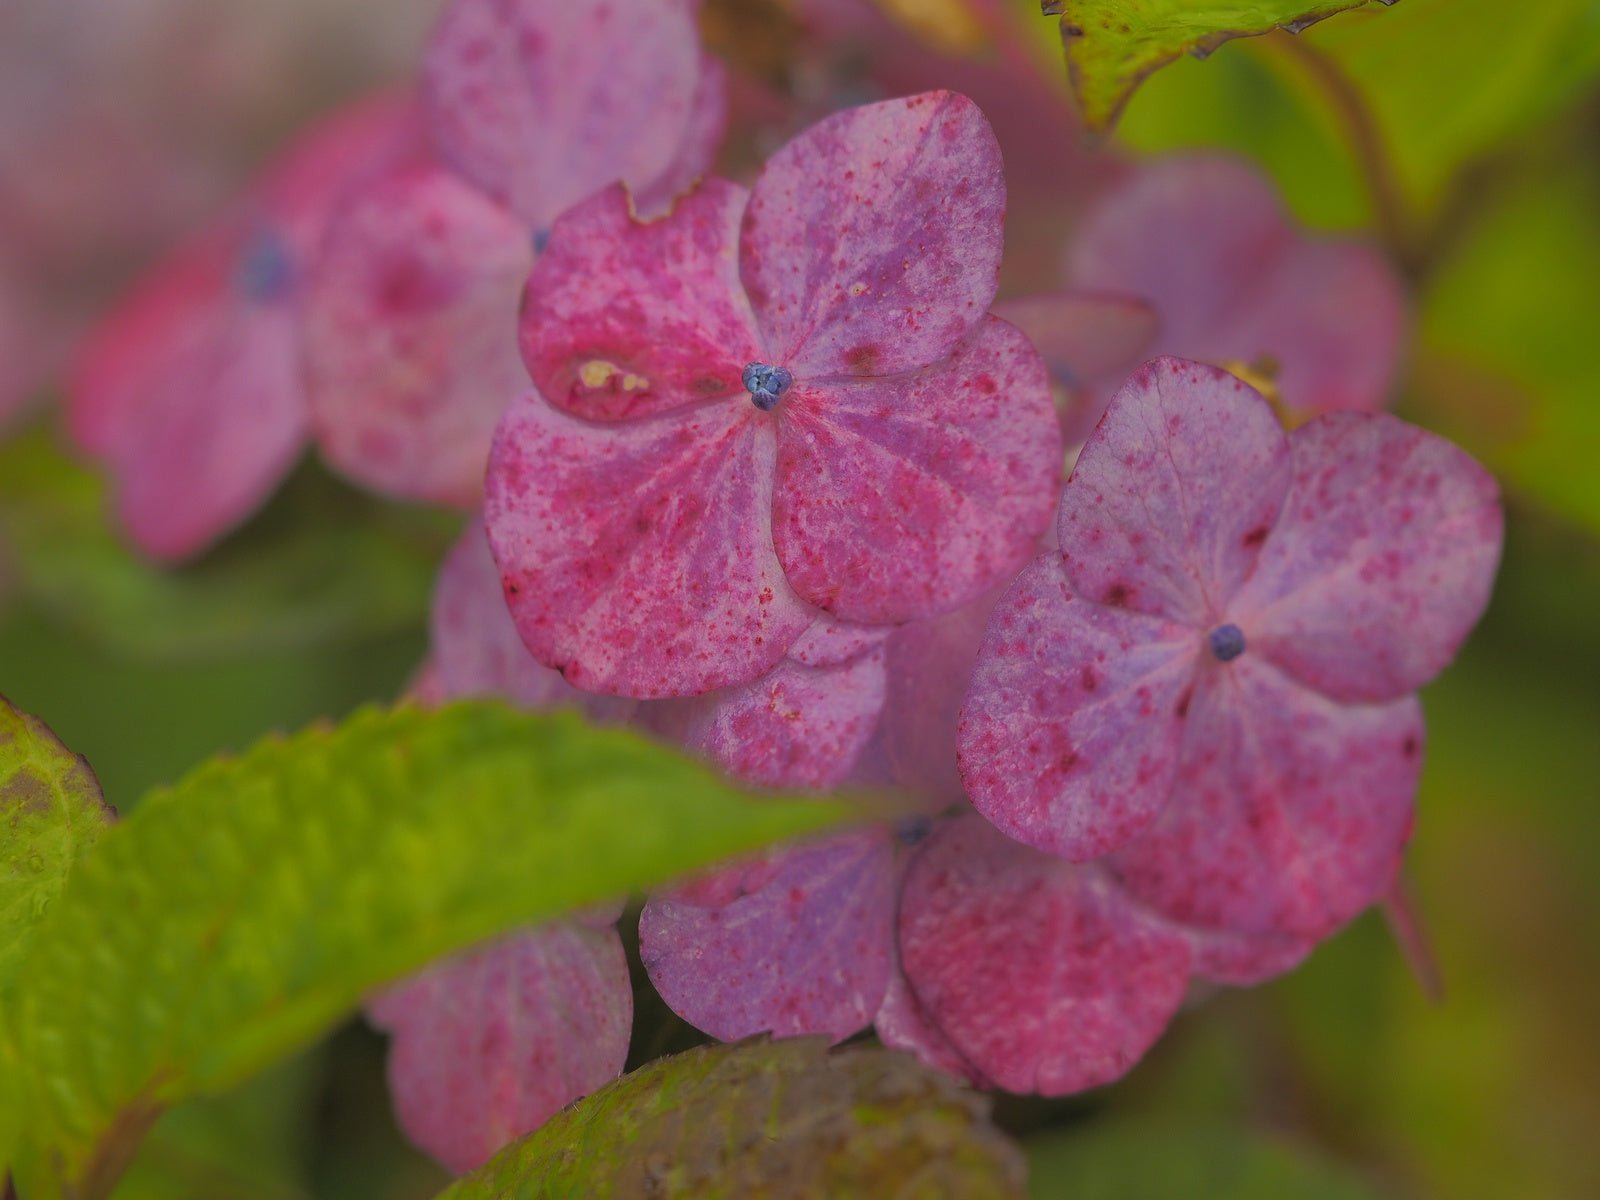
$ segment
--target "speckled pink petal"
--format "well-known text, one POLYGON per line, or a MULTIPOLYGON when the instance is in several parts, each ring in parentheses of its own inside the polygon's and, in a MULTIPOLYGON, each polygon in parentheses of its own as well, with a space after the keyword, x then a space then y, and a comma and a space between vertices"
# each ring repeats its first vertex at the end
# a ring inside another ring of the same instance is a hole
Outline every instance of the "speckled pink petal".
POLYGON ((1260 395, 1224 370, 1165 356, 1144 364, 1121 388, 1084 448, 1062 495, 1057 531, 1074 592, 1087 599, 1209 629, 1218 622, 1235 590, 1252 569, 1286 495, 1292 475, 1288 445, 1278 420, 1260 395))
POLYGON ((1369 248, 1357 242, 1316 240, 1301 236, 1290 223, 1269 181, 1245 162, 1213 154, 1160 159, 1105 195, 1072 244, 1068 275, 1077 286, 1128 293, 1148 300, 1160 315, 1159 351, 1218 364, 1272 361, 1281 395, 1288 406, 1308 412, 1381 407, 1388 397, 1406 324, 1404 289, 1391 267, 1369 248))
POLYGON ((431 968, 368 1002, 368 1018, 392 1035, 388 1065, 389 1084, 398 1119, 408 1138, 455 1173, 470 1172, 508 1142, 536 1128, 565 1105, 619 1076, 626 1060, 632 1025, 632 992, 624 950, 616 931, 561 921, 515 935, 431 968))
POLYGON ((1061 1095, 1099 1086, 1125 1074, 1161 1033, 1181 1002, 1188 982, 1190 951, 1182 936, 1142 916, 1100 868, 1070 865, 1010 841, 977 817, 969 815, 936 830, 910 863, 900 905, 899 944, 902 967, 925 1015, 972 1066, 1006 1091, 1061 1095))
POLYGON ((1157 335, 1158 319, 1152 307, 1142 300, 1110 293, 1058 292, 1010 299, 995 304, 994 314, 1020 327, 1041 354, 1057 389, 1064 444, 1070 448, 1082 445, 1097 424, 1117 386, 1145 358, 1157 335))
POLYGON ((898 377, 795 384, 778 405, 779 427, 774 523, 777 552, 797 592, 838 618, 868 624, 892 624, 958 607, 1014 571, 1030 556, 1049 519, 1062 457, 1059 434, 1042 362, 1019 330, 997 319, 987 319, 942 362, 898 377))
POLYGON ((788 586, 772 546, 770 509, 775 440, 770 423, 746 400, 727 399, 652 419, 610 425, 583 421, 560 412, 531 393, 508 408, 496 435, 487 479, 485 521, 518 631, 535 656, 584 690, 646 698, 689 695, 749 682, 773 667, 816 615, 788 586))
POLYGON ((651 181, 630 187, 636 211, 647 218, 665 214, 678 196, 686 193, 710 172, 726 131, 728 111, 728 71, 719 60, 707 54, 702 54, 695 96, 687 127, 675 158, 663 173, 651 181))
POLYGON ((912 1053, 924 1064, 961 1079, 978 1088, 991 1088, 996 1086, 962 1056, 929 1019, 903 975, 897 968, 892 968, 882 1004, 874 1020, 875 1031, 884 1045, 912 1053))
POLYGON ((789 657, 796 662, 809 667, 839 666, 852 661, 883 644, 892 630, 886 627, 858 625, 837 620, 825 613, 819 613, 809 628, 789 649, 789 657))
POLYGON ((881 649, 871 649, 843 666, 809 667, 788 658, 753 683, 681 703, 691 707, 681 740, 686 747, 709 757, 736 779, 766 788, 833 790, 848 777, 877 724, 884 697, 884 659, 881 649))
POLYGON ((575 689, 557 672, 539 663, 522 643, 507 608, 498 568, 493 560, 481 521, 472 520, 445 560, 435 587, 430 624, 433 662, 440 692, 445 698, 498 695, 526 708, 578 707, 597 720, 622 720, 631 713, 635 703, 614 697, 594 695, 575 689))
POLYGON ((545 228, 566 207, 618 179, 642 187, 669 169, 685 139, 695 101, 701 56, 693 16, 686 5, 642 0, 452 0, 434 33, 424 60, 423 91, 433 130, 443 155, 468 178, 535 228, 545 228))
POLYGON ((633 216, 626 192, 618 186, 599 193, 567 212, 554 226, 548 246, 531 275, 519 325, 522 354, 533 381, 553 403, 589 420, 611 420, 652 414, 719 397, 737 396, 750 408, 740 377, 745 365, 760 358, 752 314, 737 285, 734 249, 747 193, 736 185, 711 179, 677 202, 669 216, 648 222, 633 216))
POLYGON ((640 915, 640 954, 651 980, 668 1005, 692 1024, 719 1039, 732 1040, 767 1030, 780 1037, 820 1033, 839 1040, 865 1027, 878 1011, 888 981, 896 879, 893 842, 884 829, 859 832, 779 852, 772 870, 756 889, 710 905, 670 894, 653 897, 640 915))
POLYGON ((961 716, 957 750, 961 775, 974 806, 1001 830, 1020 841, 1077 862, 1096 858, 1134 837, 1168 802, 1185 732, 1201 636, 1144 614, 1093 604, 1073 595, 1058 555, 1044 555, 1024 570, 993 611, 961 716))
POLYGON ((1252 577, 1229 607, 1250 645, 1315 688, 1340 700, 1386 700, 1402 695, 1429 681, 1449 662, 1487 604, 1500 552, 1504 522, 1495 480, 1468 455, 1444 439, 1383 414, 1330 414, 1302 426, 1290 438, 1295 485, 1252 577))
POLYGON ((1111 865, 1135 895, 1174 921, 1199 927, 1315 939, 1326 936, 1381 896, 1395 875, 1412 823, 1422 744, 1421 710, 1413 696, 1379 706, 1339 705, 1296 683, 1249 651, 1229 664, 1208 663, 1191 704, 1186 741, 1171 803, 1143 834, 1113 855, 1111 865))
POLYGON ((479 500, 490 440, 501 410, 527 385, 515 333, 518 301, 534 256, 527 231, 510 215, 443 168, 417 168, 387 177, 362 191, 335 219, 308 283, 304 313, 306 378, 316 435, 329 462, 351 477, 389 495, 470 507, 479 500))
POLYGON ((1314 939, 1291 935, 1241 933, 1225 930, 1209 930, 1178 926, 1188 942, 1193 956, 1192 971, 1198 977, 1214 983, 1239 987, 1253 986, 1288 972, 1303 962, 1314 946, 1314 939))
POLYGON ((985 314, 997 288, 1005 198, 1000 149, 984 116, 968 98, 951 92, 931 92, 838 112, 806 130, 770 158, 752 192, 741 244, 741 274, 775 361, 801 376, 890 374, 918 368, 944 357, 985 314))

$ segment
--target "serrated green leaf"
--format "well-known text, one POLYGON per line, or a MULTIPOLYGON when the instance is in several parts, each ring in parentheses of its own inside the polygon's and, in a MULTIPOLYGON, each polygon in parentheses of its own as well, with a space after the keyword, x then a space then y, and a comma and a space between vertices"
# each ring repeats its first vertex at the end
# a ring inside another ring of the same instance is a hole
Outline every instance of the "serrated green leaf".
POLYGON ((705 1047, 655 1061, 570 1107, 441 1194, 439 1200, 569 1200, 592 1196, 772 1200, 807 1197, 869 1197, 880 1200, 944 1197, 980 1200, 1022 1196, 1024 1168, 1017 1149, 987 1122, 987 1101, 903 1054, 863 1045, 830 1051, 824 1039, 810 1038, 705 1047))
POLYGON ((304 648, 351 635, 381 633, 423 623, 443 538, 387 528, 380 509, 307 470, 249 528, 197 563, 167 570, 145 560, 127 546, 106 518, 109 502, 104 481, 63 454, 46 430, 36 429, 0 447, 0 546, 20 592, 54 618, 123 656, 163 661, 304 648), (341 502, 355 511, 339 516, 341 502))
POLYGON ((1042 7, 1047 14, 1061 14, 1061 31, 1069 75, 1086 125, 1096 129, 1110 128, 1139 84, 1151 73, 1187 53, 1202 57, 1229 40, 1285 29, 1294 33, 1330 16, 1367 5, 1368 0, 1124 0, 1046 0, 1042 7))
POLYGON ((1382 1195, 1353 1173, 1289 1143, 1239 1129, 1171 1126, 1155 1122, 1126 1121, 1085 1132, 1044 1136, 1029 1143, 1030 1195, 1040 1200, 1148 1200, 1159 1197, 1204 1197, 1208 1200, 1376 1200, 1382 1195))
POLYGON ((571 714, 525 714, 487 702, 432 710, 363 711, 337 728, 266 741, 237 759, 210 762, 173 788, 150 795, 125 822, 107 832, 41 926, 6 1009, 14 1042, 24 1050, 28 1093, 16 1175, 23 1200, 104 1196, 154 1116, 185 1098, 222 1091, 311 1041, 355 1008, 365 993, 440 956, 515 926, 651 885, 729 855, 836 823, 848 815, 840 804, 774 799, 755 802, 700 764, 626 731, 593 729, 571 714))
POLYGON ((8 987, 40 921, 62 891, 79 856, 96 841, 113 816, 102 801, 100 787, 86 762, 66 748, 42 721, 19 711, 0 695, 0 993, 8 987))

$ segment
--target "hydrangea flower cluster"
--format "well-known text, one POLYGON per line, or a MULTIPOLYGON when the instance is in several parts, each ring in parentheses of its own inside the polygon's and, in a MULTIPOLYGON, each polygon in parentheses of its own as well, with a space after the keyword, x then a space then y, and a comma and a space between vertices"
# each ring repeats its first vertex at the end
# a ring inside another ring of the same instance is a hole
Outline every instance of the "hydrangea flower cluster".
MULTIPOLYGON (((909 794, 911 816, 729 864, 647 898, 638 937, 649 979, 676 1013, 715 1038, 862 1031, 980 1085, 1059 1095, 1115 1080, 1157 1039, 1195 980, 1245 986, 1282 972, 1391 887, 1410 833, 1424 735, 1416 691, 1445 667, 1485 607, 1498 557, 1502 518, 1493 479, 1455 447, 1384 412, 1405 310, 1398 282, 1364 247, 1302 238, 1263 183, 1227 159, 1178 159, 1132 173, 1074 233, 1066 291, 998 300, 1007 188, 998 141, 976 103, 951 91, 925 92, 833 113, 776 149, 749 183, 692 178, 712 156, 722 123, 721 75, 695 42, 688 0, 456 0, 438 26, 416 100, 386 101, 384 122, 330 127, 340 169, 317 172, 314 190, 269 186, 269 254, 236 230, 115 322, 84 370, 76 427, 120 476, 124 517, 152 551, 177 557, 202 545, 255 503, 308 429, 350 477, 396 494, 482 507, 443 566, 419 701, 489 693, 529 707, 570 706, 680 744, 757 788, 891 787, 909 794), (304 373, 251 375, 269 330, 274 346, 304 373), (214 482, 165 465, 205 445, 214 482), (252 395, 270 419, 241 430, 234 405, 252 395)), ((530 930, 443 965, 372 1001, 372 1019, 394 1034, 390 1077, 403 1124, 416 1141, 458 1171, 621 1070, 633 1003, 616 927, 620 906, 530 930)))

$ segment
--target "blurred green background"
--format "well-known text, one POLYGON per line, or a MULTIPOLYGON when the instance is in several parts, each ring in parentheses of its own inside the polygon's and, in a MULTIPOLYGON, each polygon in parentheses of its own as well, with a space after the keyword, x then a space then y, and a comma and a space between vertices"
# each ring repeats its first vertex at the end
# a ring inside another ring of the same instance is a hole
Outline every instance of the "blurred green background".
MULTIPOLYGON (((1501 474, 1510 508, 1506 557, 1491 610, 1457 663, 1424 693, 1430 742, 1409 876, 1445 981, 1442 1003, 1429 1003, 1375 913, 1329 942, 1298 973, 1261 989, 1200 997, 1124 1083, 1064 1102, 1002 1099, 998 1117, 1029 1144, 1037 1196, 1600 1197, 1600 840, 1600 379, 1593 362, 1600 298, 1600 4, 1572 0, 1407 0, 1334 18, 1291 43, 1283 33, 1229 44, 1203 62, 1185 59, 1153 76, 1131 102, 1110 153, 1227 145, 1264 163, 1309 226, 1376 231, 1414 285, 1417 324, 1399 411, 1458 440, 1501 474), (1381 179, 1359 149, 1362 128, 1382 147, 1381 179)), ((398 694, 424 655, 430 578, 457 520, 364 497, 308 462, 264 513, 197 565, 166 574, 138 563, 104 521, 104 486, 62 452, 49 406, 0 445, 0 690, 88 757, 118 807, 217 751, 398 694)), ((387 1109, 379 1038, 353 1025, 327 1046, 232 1097, 178 1111, 162 1122, 118 1195, 130 1197, 430 1196, 443 1177, 398 1138, 387 1109)), ((1068 111, 1054 25, 1028 0, 884 5, 917 21, 898 33, 932 86, 987 60, 999 35, 1039 72, 1030 87, 1068 111)), ((296 94, 241 104, 221 179, 314 111, 408 63, 414 41, 377 55, 341 49, 312 5, 281 12, 283 56, 321 55, 296 94)), ((804 22, 804 0, 709 3, 706 28, 714 46, 804 22)), ((799 39, 767 66, 785 87, 843 56, 839 47, 799 39)), ((676 1047, 690 1036, 643 996, 636 1042, 676 1047)), ((896 46, 850 47, 852 70, 868 78, 896 46)), ((344 4, 350 29, 391 19, 344 4)), ((134 265, 160 250, 156 238, 127 252, 134 265)), ((431 4, 405 5, 418 37, 431 4)), ((115 282, 84 284, 100 304, 115 282)))

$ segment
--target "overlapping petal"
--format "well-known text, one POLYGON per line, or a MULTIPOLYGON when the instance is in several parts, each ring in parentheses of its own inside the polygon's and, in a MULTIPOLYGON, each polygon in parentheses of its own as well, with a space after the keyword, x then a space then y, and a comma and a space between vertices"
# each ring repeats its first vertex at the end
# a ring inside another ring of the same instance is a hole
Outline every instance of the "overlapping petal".
POLYGON ((1413 696, 1380 705, 1341 705, 1296 683, 1249 651, 1233 663, 1209 665, 1190 705, 1186 740, 1170 803, 1143 834, 1114 854, 1110 865, 1135 896, 1184 925, 1313 939, 1327 935, 1381 896, 1394 877, 1411 825, 1422 747, 1421 710, 1413 696))
POLYGON ((967 816, 936 829, 909 865, 898 920, 901 965, 923 1013, 975 1070, 1005 1090, 1059 1095, 1098 1086, 1124 1075, 1162 1031, 1184 997, 1191 955, 1182 935, 1142 915, 1101 868, 1067 864, 1005 838, 976 816, 967 816))
POLYGON ((944 357, 985 314, 997 288, 1005 197, 1000 150, 987 121, 969 98, 951 92, 930 92, 833 114, 795 138, 770 158, 752 192, 741 245, 741 274, 775 361, 806 377, 836 374, 887 375, 919 368, 944 357))
POLYGON ((692 13, 686 5, 647 0, 453 0, 432 37, 424 62, 423 89, 430 122, 443 156, 475 184, 521 217, 531 229, 545 228, 564 209, 594 191, 620 179, 642 187, 667 171, 685 140, 695 104, 701 57, 692 13))
POLYGON ((894 845, 886 830, 866 830, 779 852, 756 887, 705 903, 702 896, 657 896, 643 909, 640 921, 640 953, 654 985, 670 1007, 693 1025, 724 1041, 768 1030, 778 1037, 822 1033, 839 1040, 866 1026, 877 1012, 889 979, 895 890, 894 845))
POLYGON ((1504 521, 1495 480, 1468 455, 1441 438, 1383 414, 1331 414, 1304 425, 1290 437, 1295 485, 1252 577, 1234 600, 1233 610, 1254 646, 1319 691, 1345 701, 1387 700, 1421 687, 1447 665, 1487 604, 1501 548, 1504 521))
POLYGON ((1222 619, 1225 604, 1252 569, 1289 489, 1291 470, 1289 448, 1277 419, 1262 397, 1226 371, 1165 356, 1143 365, 1122 387, 1086 445, 1063 492, 1057 531, 1074 593, 1087 599, 1205 628, 1222 619))
POLYGON ((517 629, 534 655, 585 690, 646 698, 691 695, 753 679, 774 666, 811 623, 815 612, 790 589, 773 548, 771 530, 773 428, 751 405, 716 402, 651 419, 599 425, 560 413, 534 392, 515 402, 503 417, 490 455, 485 522, 517 629))
POLYGON ((728 112, 728 72, 719 59, 702 53, 696 90, 687 126, 675 158, 663 173, 649 181, 629 182, 635 210, 647 218, 660 216, 669 210, 677 197, 688 192, 711 168, 726 132, 728 112))
POLYGON ((625 189, 613 186, 574 207, 554 225, 548 247, 533 269, 519 325, 523 358, 536 385, 556 405, 589 419, 608 420, 659 413, 720 396, 743 395, 741 371, 760 356, 752 314, 737 283, 735 248, 747 194, 735 184, 712 179, 678 201, 668 216, 648 222, 634 216, 625 189))
POLYGON ((387 1076, 399 1121, 409 1138, 454 1172, 471 1171, 508 1142, 540 1126, 555 1112, 620 1075, 626 1059, 632 1024, 632 992, 624 950, 615 929, 561 921, 518 934, 431 968, 368 1002, 369 1019, 392 1034, 387 1076))
POLYGON ((334 220, 309 282, 304 306, 306 378, 319 443, 332 463, 347 474, 388 494, 469 506, 480 498, 490 439, 502 409, 527 385, 515 338, 515 308, 534 255, 527 231, 516 219, 454 175, 440 168, 418 168, 393 174, 363 190, 334 220))
POLYGON ((1025 569, 994 609, 961 717, 958 750, 962 779, 976 808, 996 826, 1019 841, 1076 861, 1091 860, 1128 841, 1153 820, 1168 801, 1185 737, 1200 639, 1193 631, 1131 610, 1100 606, 1073 594, 1060 556, 1047 553, 1025 569))
POLYGON ((989 317, 944 360, 907 374, 885 378, 797 383, 780 406, 774 524, 777 551, 798 593, 839 618, 870 624, 891 624, 957 607, 1012 572, 1030 555, 1049 518, 1062 454, 1042 363, 1019 330, 989 317))

